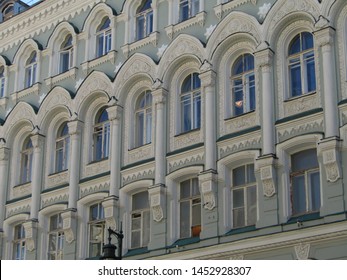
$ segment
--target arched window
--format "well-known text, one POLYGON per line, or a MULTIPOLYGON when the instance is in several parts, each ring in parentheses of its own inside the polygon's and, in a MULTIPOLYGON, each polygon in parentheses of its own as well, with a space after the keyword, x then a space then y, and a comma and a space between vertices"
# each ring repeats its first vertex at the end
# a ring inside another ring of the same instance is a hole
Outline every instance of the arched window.
POLYGON ((254 63, 254 59, 253 55, 249 54, 244 54, 239 57, 233 65, 232 68, 231 84, 232 84, 232 111, 233 117, 250 111, 255 110, 255 86, 254 63))
POLYGON ((65 72, 70 69, 73 65, 73 52, 72 37, 69 33, 69 35, 67 35, 65 39, 61 45, 60 50, 60 63, 59 72, 61 73, 65 72))
POLYGON ((101 160, 108 157, 109 155, 109 151, 110 131, 110 127, 109 123, 108 114, 105 108, 101 110, 100 110, 96 117, 95 121, 94 130, 94 134, 93 138, 94 144, 94 160, 97 161, 101 160))
POLYGON ((14 15, 14 8, 13 4, 10 4, 8 5, 4 8, 2 13, 3 15, 3 19, 4 21, 9 19, 10 18, 14 15))
POLYGON ((56 156, 55 161, 55 172, 60 172, 68 169, 69 155, 70 138, 69 136, 68 127, 67 123, 64 123, 59 129, 57 135, 56 141, 55 156, 56 156))
POLYGON ((201 122, 201 94, 200 90, 201 84, 200 79, 198 73, 194 73, 187 76, 184 80, 181 87, 180 101, 181 105, 181 132, 186 132, 191 130, 200 128, 201 122))
POLYGON ((5 81, 4 70, 4 66, 0 66, 0 98, 4 97, 5 93, 5 81))
POLYGON ((19 224, 14 227, 14 231, 13 248, 13 259, 16 260, 25 260, 26 247, 25 230, 23 224, 19 224))
POLYGON ((180 198, 179 202, 180 206, 180 238, 199 237, 201 230, 201 195, 200 195, 198 179, 197 178, 193 178, 184 181, 180 183, 180 188, 179 190, 180 194, 180 198))
POLYGON ((315 58, 314 50, 314 46, 313 35, 308 32, 302 32, 294 37, 289 46, 288 53, 289 76, 290 96, 293 97, 312 92, 316 90, 315 58))
POLYGON ((33 146, 30 137, 29 137, 25 140, 21 153, 21 174, 20 183, 23 184, 31 181, 32 168, 33 156, 33 146))
POLYGON ((144 247, 148 245, 150 237, 150 217, 149 204, 148 191, 137 193, 132 196, 132 201, 131 224, 131 248, 135 248, 144 247))
POLYGON ((200 0, 180 0, 179 5, 179 21, 181 22, 186 20, 196 15, 199 11, 200 0))
POLYGON ((26 62, 25 67, 25 88, 31 87, 36 81, 37 62, 37 56, 36 51, 33 51, 30 55, 26 62))
POLYGON ((137 8, 136 17, 136 39, 138 40, 142 39, 150 34, 153 30, 153 17, 152 0, 145 0, 145 2, 144 0, 138 9, 137 8))
POLYGON ((108 53, 111 49, 112 38, 110 24, 110 20, 108 17, 104 17, 101 22, 96 31, 96 53, 97 57, 103 56, 104 55, 108 53))
POLYGON ((152 139, 152 95, 150 91, 144 91, 139 97, 136 103, 136 110, 135 114, 136 122, 136 143, 135 143, 137 147, 150 143, 152 139))

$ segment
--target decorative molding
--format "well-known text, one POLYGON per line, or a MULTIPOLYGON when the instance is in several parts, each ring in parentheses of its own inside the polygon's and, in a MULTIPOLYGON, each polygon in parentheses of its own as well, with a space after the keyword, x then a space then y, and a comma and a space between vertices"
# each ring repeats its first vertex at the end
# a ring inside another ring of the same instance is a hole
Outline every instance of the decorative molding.
POLYGON ((29 195, 32 193, 32 189, 31 182, 29 182, 27 183, 13 187, 13 198, 17 198, 29 195))
POLYGON ((203 165, 204 163, 204 152, 199 152, 201 153, 197 153, 191 154, 192 153, 186 154, 184 154, 184 156, 185 157, 174 160, 168 160, 168 173, 174 172, 175 171, 181 168, 194 165, 203 165))
POLYGON ((276 192, 276 171, 275 167, 276 163, 276 160, 272 155, 270 156, 259 157, 257 160, 257 168, 260 172, 260 178, 262 183, 263 189, 263 195, 268 198, 273 196, 276 192))
POLYGON ((93 162, 85 166, 84 171, 84 177, 89 177, 103 173, 109 171, 110 169, 109 159, 108 158, 101 161, 95 162, 93 162))
POLYGON ((130 173, 127 172, 125 176, 125 173, 122 177, 122 184, 123 186, 133 182, 145 179, 154 179, 155 174, 155 170, 152 166, 151 168, 145 168, 147 169, 143 170, 144 169, 133 171, 130 173))
POLYGON ((41 83, 36 83, 30 87, 24 89, 20 91, 12 93, 11 96, 12 101, 15 103, 16 103, 20 100, 30 95, 34 95, 39 96, 39 95, 41 88, 41 83))
POLYGON ((248 138, 242 139, 241 139, 237 142, 233 142, 222 145, 219 148, 219 158, 222 158, 240 151, 250 149, 260 149, 261 147, 261 136, 249 136, 248 138))
POLYGON ((180 149, 191 145, 196 144, 200 142, 203 142, 202 135, 201 131, 203 130, 203 126, 201 124, 201 128, 198 130, 179 135, 173 137, 172 146, 173 146, 172 150, 180 149))
POLYGON ((116 61, 116 56, 117 52, 113 50, 111 50, 106 54, 100 57, 93 59, 94 60, 84 62, 81 64, 84 74, 88 74, 92 69, 102 64, 109 62, 114 65, 116 61))
POLYGON ((63 227, 65 238, 65 239, 70 245, 76 238, 76 228, 77 220, 76 209, 69 209, 62 213, 61 212, 61 216, 63 220, 63 227))
POLYGON ((304 244, 300 243, 302 244, 297 245, 294 247, 295 251, 296 257, 298 260, 307 260, 309 255, 310 249, 310 244, 304 244))
POLYGON ((138 49, 151 44, 155 47, 157 47, 157 45, 159 38, 159 32, 153 32, 146 37, 142 39, 126 45, 122 46, 121 48, 125 57, 128 58, 130 52, 134 51, 138 49))
POLYGON ((15 215, 22 213, 30 213, 30 201, 23 201, 22 200, 21 205, 18 205, 7 207, 6 216, 6 218, 8 218, 15 215))
POLYGON ((204 209, 211 211, 216 207, 216 193, 217 179, 217 175, 215 171, 205 171, 207 172, 200 173, 198 179, 199 177, 199 182, 200 192, 202 196, 203 200, 203 205, 204 209))
POLYGON ((220 19, 224 16, 223 15, 239 7, 240 6, 251 2, 254 6, 255 5, 257 4, 257 0, 235 0, 233 1, 228 1, 227 3, 218 5, 214 8, 215 14, 218 19, 220 19))
POLYGON ((65 183, 68 183, 69 179, 69 173, 66 169, 66 171, 60 172, 55 174, 49 175, 46 181, 47 188, 48 188, 61 185, 65 183))
POLYGON ((133 150, 128 151, 127 164, 136 162, 147 159, 153 156, 154 151, 153 150, 153 145, 150 143, 149 145, 145 145, 137 148, 131 149, 133 150))
POLYGON ((113 229, 117 228, 116 223, 115 217, 117 217, 119 205, 118 198, 119 197, 111 196, 106 198, 105 199, 102 203, 102 204, 104 208, 104 212, 106 223, 106 228, 113 228, 113 229))
POLYGON ((172 40, 175 34, 187 28, 195 25, 204 26, 207 13, 203 11, 197 14, 189 19, 179 23, 175 24, 176 25, 171 25, 165 28, 166 33, 170 40, 172 40))
POLYGON ((305 95, 301 96, 298 98, 287 100, 284 104, 284 115, 285 117, 311 110, 319 107, 319 101, 317 95, 318 94, 311 94, 309 95, 305 95))
POLYGON ((161 185, 157 185, 148 189, 149 194, 150 206, 152 211, 153 219, 156 222, 160 222, 163 220, 164 216, 164 210, 166 205, 165 200, 166 202, 165 193, 165 186, 161 185))
POLYGON ((224 127, 223 134, 228 134, 238 132, 238 131, 253 127, 257 122, 257 117, 256 112, 251 112, 246 114, 235 117, 224 121, 224 127))
POLYGON ((48 77, 50 78, 45 79, 45 82, 49 89, 50 88, 51 88, 56 84, 69 78, 74 81, 76 78, 78 68, 74 67, 65 72, 57 75, 53 77, 48 77))
POLYGON ((105 182, 91 185, 84 186, 80 186, 80 196, 81 198, 86 196, 90 194, 101 192, 109 191, 110 185, 109 181, 105 182))
POLYGON ((60 203, 67 203, 69 197, 67 189, 65 188, 63 191, 63 193, 59 192, 60 193, 47 194, 47 196, 45 195, 42 199, 42 203, 41 201, 42 208, 52 205, 60 203))
POLYGON ((321 140, 318 144, 318 150, 319 154, 321 154, 323 158, 323 164, 325 169, 327 181, 333 183, 342 178, 341 165, 341 157, 340 159, 341 151, 341 140, 340 140, 336 138, 329 138, 321 140))
POLYGON ((230 257, 229 260, 244 260, 244 255, 234 255, 230 257))

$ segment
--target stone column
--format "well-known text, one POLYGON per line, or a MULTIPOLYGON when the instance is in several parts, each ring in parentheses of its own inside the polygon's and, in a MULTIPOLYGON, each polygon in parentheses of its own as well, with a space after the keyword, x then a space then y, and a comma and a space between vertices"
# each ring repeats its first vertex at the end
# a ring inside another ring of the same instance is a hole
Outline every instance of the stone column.
POLYGON ((273 76, 272 71, 273 51, 265 45, 261 45, 261 50, 255 53, 256 63, 259 68, 261 74, 259 78, 262 82, 261 93, 262 100, 259 103, 261 108, 262 126, 262 138, 263 148, 262 155, 275 154, 275 135, 274 114, 274 110, 275 100, 273 90, 273 76))
POLYGON ((1 232, 3 228, 3 224, 5 217, 5 208, 7 196, 8 184, 8 175, 9 159, 9 155, 10 151, 9 149, 5 147, 5 141, 4 139, 0 139, 0 189, 0 205, 2 205, 2 211, 0 211, 0 232, 1 232))
POLYGON ((110 123, 111 141, 110 154, 109 152, 110 162, 110 186, 109 195, 112 196, 119 197, 119 190, 121 182, 121 162, 122 154, 121 156, 122 151, 121 146, 121 120, 122 112, 123 108, 115 103, 115 99, 112 99, 107 110, 110 123))
POLYGON ((320 69, 322 69, 323 87, 324 110, 325 124, 325 138, 339 136, 338 112, 337 101, 336 71, 336 67, 334 51, 335 30, 329 26, 316 32, 315 33, 315 38, 317 43, 321 50, 322 58, 322 64, 320 69))
POLYGON ((44 140, 44 136, 38 133, 38 129, 34 129, 34 133, 31 137, 33 148, 33 157, 32 174, 32 178, 31 185, 32 191, 31 204, 30 219, 36 220, 38 219, 38 215, 40 204, 40 195, 42 186, 43 168, 43 158, 44 140))
POLYGON ((71 120, 68 124, 68 128, 69 130, 71 147, 70 148, 70 152, 69 175, 69 194, 68 209, 77 209, 77 204, 79 189, 80 170, 81 150, 81 142, 82 122, 78 120, 71 120))
POLYGON ((150 225, 151 229, 151 243, 147 246, 151 249, 162 248, 166 245, 166 188, 165 184, 166 172, 166 146, 167 142, 166 113, 166 105, 167 91, 163 88, 160 80, 156 80, 152 87, 152 92, 155 109, 155 137, 154 141, 155 153, 155 184, 148 189, 151 217, 151 221, 150 225))

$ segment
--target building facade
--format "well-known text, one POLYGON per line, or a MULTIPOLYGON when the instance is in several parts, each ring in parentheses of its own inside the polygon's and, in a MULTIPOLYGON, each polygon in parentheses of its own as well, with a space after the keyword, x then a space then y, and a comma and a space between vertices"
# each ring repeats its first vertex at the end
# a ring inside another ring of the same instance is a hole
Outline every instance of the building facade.
POLYGON ((45 0, 19 13, 13 12, 19 1, 1 1, 0 50, 0 259, 99 259, 109 228, 124 231, 123 257, 130 259, 347 259, 347 2, 343 0, 121 0, 45 0))

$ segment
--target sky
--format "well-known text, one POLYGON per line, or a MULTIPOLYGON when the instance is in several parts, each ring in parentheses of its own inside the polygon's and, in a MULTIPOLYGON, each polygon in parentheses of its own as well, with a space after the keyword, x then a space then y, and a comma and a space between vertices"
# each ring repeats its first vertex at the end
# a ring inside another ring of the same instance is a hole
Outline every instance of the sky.
POLYGON ((32 5, 40 1, 41 0, 20 0, 23 2, 29 5, 32 5))

